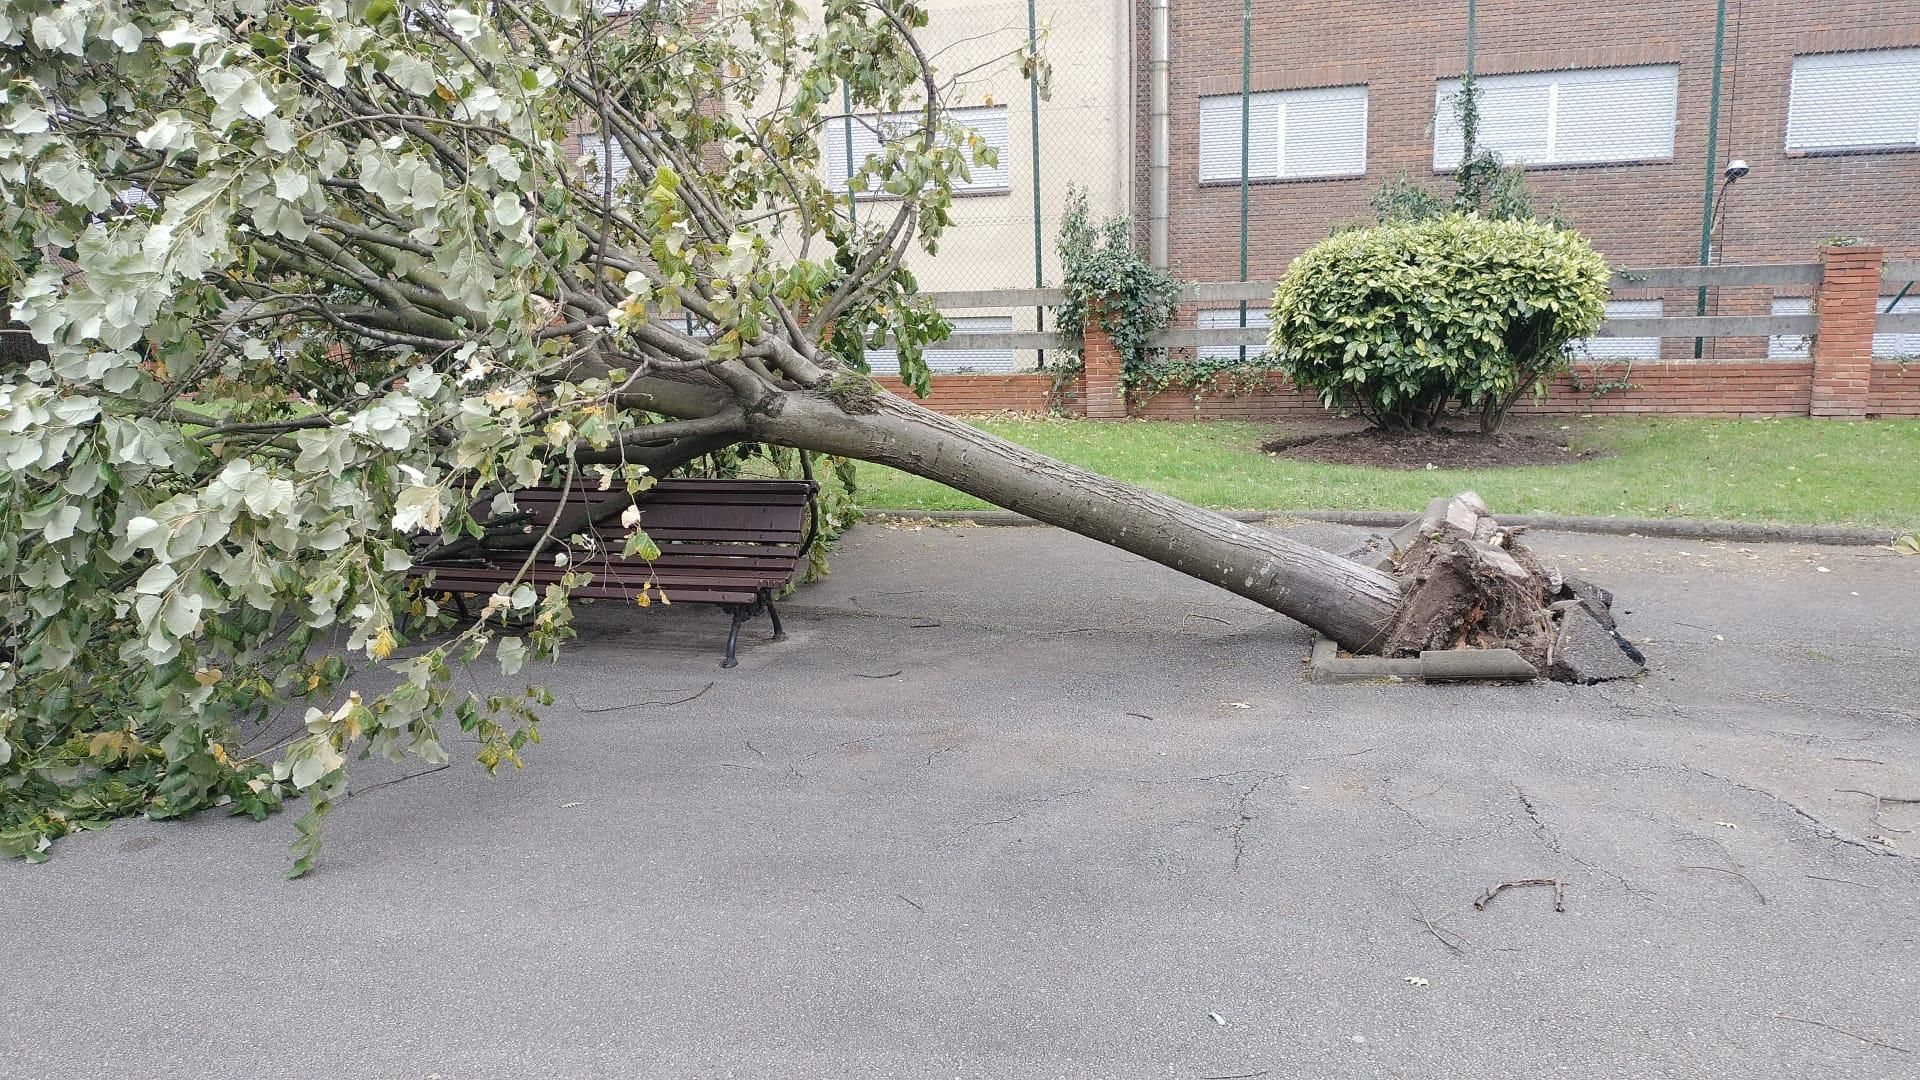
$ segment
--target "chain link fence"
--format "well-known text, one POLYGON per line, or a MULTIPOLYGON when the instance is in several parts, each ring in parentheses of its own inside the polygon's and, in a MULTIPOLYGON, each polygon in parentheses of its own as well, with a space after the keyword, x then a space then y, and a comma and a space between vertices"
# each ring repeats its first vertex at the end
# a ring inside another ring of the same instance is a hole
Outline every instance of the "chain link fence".
MULTIPOLYGON (((1172 271, 1187 281, 1273 281, 1293 257, 1336 227, 1375 220, 1384 191, 1419 189, 1444 202, 1454 198, 1452 169, 1464 151, 1453 98, 1469 71, 1480 89, 1480 143, 1522 172, 1535 211, 1577 227, 1618 267, 1806 262, 1831 238, 1868 238, 1897 258, 1920 254, 1920 155, 1867 152, 1920 148, 1905 88, 1920 80, 1920 49, 1885 47, 1881 16, 1845 5, 1748 0, 1584 6, 1535 0, 1456 0, 1383 14, 1379 5, 1255 5, 1246 0, 1190 0, 1171 6, 1169 215, 1164 223, 1172 271)), ((959 197, 939 254, 912 259, 924 292, 1058 286, 1056 235, 1070 185, 1086 190, 1095 213, 1152 217, 1144 173, 1133 170, 1148 155, 1147 36, 1124 4, 1014 0, 994 3, 934 3, 927 38, 942 74, 957 77, 951 104, 1001 152, 999 168, 980 171, 959 197), (1017 54, 1032 36, 1052 66, 1050 94, 1041 99, 1018 73, 1017 54)), ((1619 289, 1613 317, 1801 314, 1809 300, 1804 286, 1619 289)), ((1608 338, 1587 345, 1593 360, 1792 358, 1794 341, 1608 338)), ((1051 329, 1043 309, 956 310, 956 331, 989 335, 1051 329)), ((1033 368, 1039 352, 999 347, 945 350, 935 369, 993 371, 1033 368)), ((1215 331, 1242 326, 1241 302, 1193 301, 1180 312, 1177 329, 1215 331)), ((1883 311, 1920 311, 1920 287, 1889 280, 1883 311)), ((1877 351, 1907 356, 1918 343, 1888 338, 1877 351)), ((1262 325, 1266 303, 1248 302, 1246 324, 1262 325)), ((882 204, 863 200, 856 213, 879 212, 882 204)))

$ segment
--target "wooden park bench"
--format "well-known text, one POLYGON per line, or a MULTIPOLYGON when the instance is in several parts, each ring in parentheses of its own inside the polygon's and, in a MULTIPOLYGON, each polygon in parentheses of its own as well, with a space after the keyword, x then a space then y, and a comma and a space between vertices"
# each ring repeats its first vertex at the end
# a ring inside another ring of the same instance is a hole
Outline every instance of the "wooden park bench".
MULTIPOLYGON (((733 616, 722 667, 733 668, 741 626, 763 612, 770 618, 775 642, 786 639, 773 594, 793 580, 814 538, 808 527, 809 505, 818 487, 813 481, 665 479, 638 495, 577 490, 568 494, 567 511, 590 505, 597 511, 617 499, 623 510, 594 514, 597 522, 566 537, 555 535, 523 576, 529 550, 482 544, 438 559, 429 554, 410 569, 409 576, 425 579, 430 589, 451 592, 464 615, 464 593, 487 594, 516 579, 541 589, 570 573, 590 573, 591 581, 572 590, 571 596, 635 601, 642 595, 675 603, 717 604, 733 616), (641 528, 661 550, 654 560, 621 556, 630 531, 620 520, 627 505, 639 507, 641 528), (574 540, 590 531, 595 541, 591 546, 574 540), (565 566, 555 563, 559 552, 567 555, 565 566)), ((530 488, 514 492, 516 530, 537 537, 563 510, 559 488, 530 488)))

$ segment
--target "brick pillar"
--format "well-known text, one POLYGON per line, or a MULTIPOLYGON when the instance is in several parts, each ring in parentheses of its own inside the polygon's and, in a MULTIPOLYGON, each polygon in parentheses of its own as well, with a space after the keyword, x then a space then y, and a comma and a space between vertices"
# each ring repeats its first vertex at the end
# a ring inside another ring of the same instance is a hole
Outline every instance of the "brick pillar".
POLYGON ((1818 321, 1814 347, 1814 376, 1810 415, 1824 417, 1858 418, 1865 415, 1871 402, 1872 346, 1885 250, 1877 246, 1828 247, 1822 250, 1822 275, 1814 305, 1818 321))
POLYGON ((1113 420, 1125 419, 1127 414, 1126 403, 1120 393, 1121 379, 1121 357, 1112 339, 1101 324, 1101 313, 1097 307, 1090 306, 1086 314, 1086 322, 1081 349, 1083 361, 1083 406, 1085 415, 1090 419, 1113 420))

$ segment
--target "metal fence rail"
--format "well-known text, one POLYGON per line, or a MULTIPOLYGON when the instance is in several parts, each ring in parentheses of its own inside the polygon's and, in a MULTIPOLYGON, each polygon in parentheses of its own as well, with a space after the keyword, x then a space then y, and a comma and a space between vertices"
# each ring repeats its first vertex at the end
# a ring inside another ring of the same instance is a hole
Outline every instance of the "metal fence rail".
MULTIPOLYGON (((1605 320, 1593 336, 1603 338, 1734 338, 1814 335, 1818 328, 1818 316, 1809 315, 1756 315, 1625 317, 1605 320)), ((1743 287, 1816 285, 1821 279, 1820 263, 1809 263, 1621 268, 1614 271, 1609 285, 1615 290, 1728 286, 1743 287)), ((1057 288, 933 292, 926 295, 942 312, 1057 305, 1065 301, 1064 290, 1057 288)), ((1266 347, 1269 332, 1260 326, 1208 329, 1170 329, 1155 336, 1149 343, 1159 348, 1266 347)), ((927 350, 1005 348, 1077 348, 1079 340, 1060 333, 958 334, 946 341, 926 345, 927 350)), ((1274 280, 1239 282, 1195 282, 1184 285, 1179 296, 1183 304, 1269 303, 1277 284, 1274 280)), ((1880 314, 1876 326, 1881 332, 1920 332, 1920 314, 1880 314)), ((1887 263, 1888 280, 1920 280, 1920 260, 1898 260, 1887 263)))

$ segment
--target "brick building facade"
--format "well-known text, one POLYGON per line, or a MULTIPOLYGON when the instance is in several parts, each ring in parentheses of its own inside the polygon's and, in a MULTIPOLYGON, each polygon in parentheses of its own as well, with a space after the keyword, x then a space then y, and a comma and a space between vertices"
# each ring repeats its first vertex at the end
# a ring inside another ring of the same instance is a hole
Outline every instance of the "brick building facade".
MULTIPOLYGON (((1729 0, 1715 176, 1728 159, 1745 159, 1753 171, 1728 191, 1716 230, 1716 262, 1805 261, 1828 237, 1864 237, 1887 248, 1889 258, 1920 256, 1920 147, 1853 153, 1790 153, 1786 147, 1789 88, 1796 55, 1920 47, 1920 8, 1863 0, 1729 0)), ((1684 265, 1699 259, 1714 51, 1714 5, 1708 0, 1626 0, 1598 5, 1556 0, 1478 0, 1475 69, 1481 75, 1651 65, 1678 66, 1676 117, 1670 158, 1630 163, 1528 168, 1528 183, 1540 203, 1555 206, 1616 265, 1684 265)), ((1386 179, 1401 175, 1440 191, 1447 179, 1433 164, 1436 82, 1461 75, 1466 63, 1467 0, 1401 0, 1343 4, 1258 0, 1254 4, 1250 79, 1254 92, 1361 84, 1367 88, 1366 172, 1353 178, 1254 181, 1250 194, 1250 278, 1271 279, 1336 223, 1371 218, 1367 199, 1386 179)), ((1239 94, 1241 87, 1241 3, 1237 0, 1175 0, 1171 5, 1171 269, 1187 280, 1232 280, 1238 273, 1239 183, 1200 183, 1198 117, 1202 96, 1239 94)), ((1135 187, 1134 217, 1144 225, 1149 216, 1144 168, 1135 187)), ((1136 70, 1145 73, 1149 61, 1143 20, 1136 70)), ((1146 161, 1148 132, 1141 124, 1136 162, 1146 161)), ((1137 115, 1146 116, 1144 77, 1137 115)))

